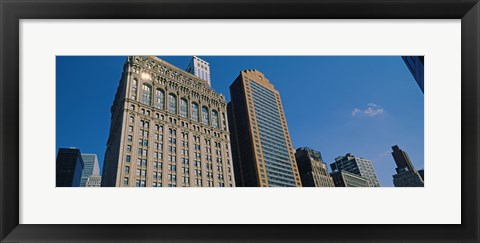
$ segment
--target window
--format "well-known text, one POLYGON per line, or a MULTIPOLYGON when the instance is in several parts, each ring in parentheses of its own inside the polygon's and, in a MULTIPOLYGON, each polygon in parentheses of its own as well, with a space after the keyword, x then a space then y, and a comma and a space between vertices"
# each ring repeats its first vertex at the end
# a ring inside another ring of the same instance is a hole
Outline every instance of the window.
POLYGON ((212 113, 212 123, 214 124, 212 124, 214 128, 219 128, 218 113, 217 111, 213 110, 212 113))
POLYGON ((132 156, 128 155, 126 157, 126 162, 129 163, 130 163, 131 159, 131 157, 132 156))
POLYGON ((140 180, 137 179, 136 182, 136 187, 140 187, 140 180))
POLYGON ((149 85, 143 84, 142 89, 142 103, 147 104, 145 105, 150 105, 151 103, 151 89, 149 85))
POLYGON ((184 117, 186 118, 188 114, 188 104, 187 100, 182 98, 181 100, 180 98, 180 116, 184 117))
POLYGON ((177 100, 175 95, 173 94, 169 94, 168 103, 169 101, 168 105, 169 109, 168 109, 170 113, 176 114, 177 112, 177 100))
POLYGON ((131 152, 131 145, 127 145, 127 152, 131 152))
POLYGON ((202 123, 207 124, 208 126, 209 122, 209 112, 207 107, 206 106, 202 106, 202 123))
POLYGON ((128 135, 128 142, 132 142, 132 136, 130 135, 128 135))
POLYGON ((131 94, 131 98, 132 100, 136 100, 137 88, 138 81, 139 80, 135 79, 132 81, 131 94))
POLYGON ((156 101, 155 103, 157 104, 155 104, 158 109, 164 109, 164 92, 162 90, 158 89, 156 91, 155 97, 156 101))
POLYGON ((192 115, 191 113, 192 117, 191 117, 194 121, 198 121, 199 119, 199 115, 198 104, 196 103, 192 103, 192 115))
POLYGON ((126 176, 124 179, 124 186, 128 186, 128 179, 126 176))
POLYGON ((130 168, 131 167, 127 166, 125 168, 125 174, 129 174, 129 170, 130 168))
POLYGON ((132 116, 130 116, 129 120, 130 122, 134 122, 134 117, 132 116))
POLYGON ((128 131, 131 132, 133 132, 133 126, 129 126, 129 127, 128 131))

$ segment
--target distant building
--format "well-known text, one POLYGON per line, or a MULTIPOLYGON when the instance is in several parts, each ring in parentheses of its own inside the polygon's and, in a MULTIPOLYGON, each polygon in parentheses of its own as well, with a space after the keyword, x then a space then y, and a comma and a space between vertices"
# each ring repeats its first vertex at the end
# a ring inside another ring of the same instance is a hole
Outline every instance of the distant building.
POLYGON ((402 58, 408 68, 415 79, 423 94, 424 92, 424 56, 402 56, 402 58))
POLYGON ((335 171, 337 172, 333 172, 330 174, 333 180, 335 187, 369 187, 369 181, 367 178, 351 173, 347 171, 335 171))
POLYGON ((82 174, 80 185, 81 187, 85 187, 88 179, 91 175, 98 176, 100 175, 98 160, 96 154, 81 154, 84 164, 84 168, 82 174))
POLYGON ((335 187, 333 180, 328 172, 327 165, 324 163, 320 152, 319 152, 307 147, 297 148, 295 155, 296 160, 300 175, 303 187, 335 187))
POLYGON ((331 164, 331 168, 333 172, 342 171, 346 171, 363 177, 369 179, 369 187, 381 187, 371 161, 361 158, 357 157, 350 153, 348 153, 344 156, 340 156, 336 158, 334 163, 331 164))
POLYGON ((209 86, 211 86, 210 75, 210 68, 209 63, 195 56, 193 56, 186 70, 188 72, 203 80, 207 81, 209 86))
POLYGON ((291 141, 279 93, 264 75, 256 70, 244 70, 230 86, 231 101, 227 108, 232 147, 232 154, 236 183, 240 187, 301 187, 301 181, 294 155, 294 151, 291 141))
POLYGON ((78 187, 80 186, 82 171, 84 167, 84 163, 79 149, 73 148, 60 148, 57 155, 56 164, 56 187, 78 187))
POLYGON ((100 187, 101 185, 101 178, 103 178, 99 175, 91 175, 93 176, 89 176, 86 183, 85 187, 100 187))
POLYGON ((396 170, 397 174, 393 175, 393 182, 396 187, 424 187, 423 174, 423 169, 421 173, 416 171, 407 153, 400 149, 398 145, 394 145, 391 150, 393 150, 392 155, 394 159, 397 166, 396 170))

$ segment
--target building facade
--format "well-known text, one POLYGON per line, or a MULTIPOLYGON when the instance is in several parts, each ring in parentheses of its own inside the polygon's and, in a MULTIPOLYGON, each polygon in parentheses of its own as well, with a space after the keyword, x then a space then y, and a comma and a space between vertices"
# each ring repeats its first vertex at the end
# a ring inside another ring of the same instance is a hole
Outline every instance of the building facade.
POLYGON ((310 148, 306 147, 297 148, 295 156, 303 187, 335 187, 333 180, 328 172, 328 169, 322 158, 321 153, 310 148))
POLYGON ((361 158, 357 157, 350 153, 348 153, 344 156, 340 156, 335 159, 335 162, 331 164, 331 168, 333 172, 342 171, 346 171, 363 177, 369 179, 369 187, 380 187, 380 184, 372 164, 371 161, 361 158))
POLYGON ((188 66, 187 67, 186 71, 190 73, 203 80, 207 81, 208 85, 211 86, 210 67, 209 63, 204 60, 199 58, 195 56, 193 56, 188 66))
POLYGON ((232 148, 237 186, 250 187, 301 187, 301 180, 295 159, 294 150, 291 141, 279 93, 264 75, 256 70, 244 70, 230 86, 231 101, 228 105, 228 113, 230 125, 232 148))
POLYGON ((397 166, 396 171, 397 172, 393 177, 393 182, 396 187, 423 187, 424 185, 423 174, 423 170, 420 172, 415 169, 407 153, 401 149, 400 149, 398 145, 394 145, 392 148, 393 152, 391 153, 397 166))
POLYGON ((369 187, 370 184, 368 178, 363 177, 353 173, 351 173, 347 171, 335 171, 337 172, 333 172, 330 174, 334 182, 336 188, 337 187, 369 187))
POLYGON ((423 94, 424 92, 424 56, 402 56, 402 58, 406 65, 409 70, 416 81, 422 92, 423 94))
POLYGON ((106 149, 102 177, 102 186, 132 187, 231 187, 235 186, 233 174, 225 97, 211 89, 207 82, 156 57, 147 57, 133 56, 127 58, 111 111, 111 127, 106 149))
POLYGON ((101 185, 101 176, 99 175, 91 175, 93 176, 89 176, 86 182, 85 187, 100 187, 101 185))
POLYGON ((95 176, 99 176, 100 174, 99 168, 98 159, 96 154, 81 154, 83 162, 84 162, 84 168, 82 173, 80 185, 81 187, 85 187, 88 180, 90 176, 94 175, 95 176))
POLYGON ((57 155, 56 164, 56 187, 79 187, 81 181, 82 171, 84 167, 84 163, 79 149, 73 148, 60 148, 57 155))

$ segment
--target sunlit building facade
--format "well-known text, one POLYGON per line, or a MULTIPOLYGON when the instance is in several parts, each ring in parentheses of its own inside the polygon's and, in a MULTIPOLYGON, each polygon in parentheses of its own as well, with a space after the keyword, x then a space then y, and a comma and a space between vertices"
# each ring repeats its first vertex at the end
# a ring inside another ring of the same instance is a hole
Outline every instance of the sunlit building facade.
POLYGON ((81 154, 84 164, 84 168, 82 174, 80 185, 81 187, 85 187, 90 176, 99 176, 100 174, 98 159, 96 154, 81 154))
POLYGON ((256 70, 244 70, 230 86, 231 101, 228 106, 232 146, 235 170, 235 178, 237 186, 250 187, 301 187, 301 181, 295 158, 295 152, 292 145, 279 93, 264 75, 256 70))
POLYGON ((106 149, 102 177, 102 186, 131 187, 231 187, 235 186, 233 174, 227 116, 226 103, 224 96, 215 92, 207 82, 156 57, 131 56, 127 58, 111 110, 111 127, 106 149))
POLYGON ((209 63, 202 59, 195 56, 193 56, 188 66, 187 67, 186 71, 190 73, 203 80, 207 81, 208 85, 211 86, 210 65, 209 63))

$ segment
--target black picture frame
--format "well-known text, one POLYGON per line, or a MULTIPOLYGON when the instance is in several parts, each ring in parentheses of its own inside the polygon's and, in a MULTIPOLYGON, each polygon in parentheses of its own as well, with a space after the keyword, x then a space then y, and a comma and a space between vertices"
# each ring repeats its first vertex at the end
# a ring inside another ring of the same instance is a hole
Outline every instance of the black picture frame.
POLYGON ((480 242, 479 221, 479 162, 478 151, 479 129, 480 5, 477 0, 320 0, 303 1, 285 0, 230 0, 143 0, 139 1, 127 0, 112 1, 108 0, 93 1, 89 0, 0 0, 1 29, 0 62, 1 71, 0 88, 1 95, 0 112, 0 240, 4 242, 82 242, 86 241, 135 242, 267 242, 401 242, 480 242), (462 208, 460 225, 27 225, 19 224, 19 133, 19 20, 24 19, 159 19, 163 18, 174 19, 234 19, 238 18, 257 19, 461 19, 461 117, 462 121, 461 136, 461 158, 462 208))

